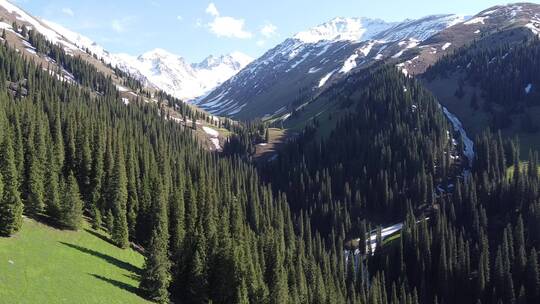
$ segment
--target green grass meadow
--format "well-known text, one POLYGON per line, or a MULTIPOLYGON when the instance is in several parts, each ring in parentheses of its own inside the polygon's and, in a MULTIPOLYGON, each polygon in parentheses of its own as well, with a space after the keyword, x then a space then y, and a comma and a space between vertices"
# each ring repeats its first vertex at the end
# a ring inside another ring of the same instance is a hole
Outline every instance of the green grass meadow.
POLYGON ((0 304, 64 303, 101 303, 105 304, 126 303, 150 303, 137 295, 138 279, 144 260, 143 256, 132 249, 122 250, 111 244, 104 233, 94 231, 87 226, 77 232, 58 230, 32 220, 25 218, 22 230, 11 238, 0 238, 0 304))

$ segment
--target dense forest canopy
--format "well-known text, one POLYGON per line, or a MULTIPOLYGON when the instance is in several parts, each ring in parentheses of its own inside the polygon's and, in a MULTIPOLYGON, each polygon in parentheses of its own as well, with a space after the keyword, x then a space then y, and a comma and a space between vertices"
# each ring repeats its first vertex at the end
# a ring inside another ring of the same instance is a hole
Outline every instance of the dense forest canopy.
MULTIPOLYGON (((540 279, 537 250, 540 246, 540 180, 538 174, 538 155, 531 152, 527 166, 518 161, 519 143, 503 140, 500 134, 486 133, 476 139, 474 166, 465 159, 462 145, 434 97, 418 82, 404 75, 391 66, 384 66, 345 84, 342 93, 334 102, 348 111, 328 137, 322 140, 313 134, 322 122, 317 121, 284 147, 275 160, 255 168, 248 160, 254 143, 261 142, 265 127, 258 123, 228 125, 240 135, 232 138, 222 155, 203 150, 191 130, 169 119, 162 103, 123 104, 113 82, 76 56, 72 58, 31 31, 27 33, 40 53, 52 57, 74 75, 75 83, 63 80, 4 44, 0 48, 0 92, 0 234, 5 237, 16 234, 24 223, 23 214, 61 229, 78 230, 86 220, 95 228, 107 231, 112 242, 122 249, 134 244, 143 249, 146 263, 140 275, 140 292, 147 298, 160 303, 484 303, 540 303, 540 279), (381 227, 399 222, 404 226, 392 238, 383 240, 381 227), (377 241, 374 249, 364 246, 374 234, 377 241)), ((195 119, 205 117, 176 102, 168 105, 195 119)), ((536 47, 537 41, 514 50, 523 61, 536 47)), ((485 72, 494 78, 478 80, 485 86, 503 76, 485 72)))

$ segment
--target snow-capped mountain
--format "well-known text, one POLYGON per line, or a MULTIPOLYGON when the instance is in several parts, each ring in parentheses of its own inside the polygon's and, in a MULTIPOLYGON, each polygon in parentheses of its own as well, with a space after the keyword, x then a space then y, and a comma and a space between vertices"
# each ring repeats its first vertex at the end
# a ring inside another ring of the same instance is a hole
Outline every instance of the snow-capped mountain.
POLYGON ((154 86, 178 98, 189 100, 204 95, 234 75, 252 61, 250 57, 244 54, 238 52, 217 57, 213 56, 208 57, 199 63, 192 64, 187 62, 181 57, 161 49, 155 49, 136 57, 125 54, 117 54, 112 56, 111 63, 147 84, 154 86))
POLYGON ((147 85, 164 91, 178 98, 188 100, 203 96, 234 75, 252 61, 252 58, 239 52, 217 57, 211 55, 200 63, 190 64, 181 57, 162 49, 154 49, 137 57, 126 54, 111 54, 92 40, 78 33, 71 31, 60 25, 50 21, 42 20, 46 25, 82 49, 96 55, 99 59, 130 74, 147 85))
POLYGON ((342 40, 347 41, 357 41, 370 39, 377 34, 392 27, 395 23, 389 23, 379 19, 359 18, 345 18, 339 17, 305 31, 297 33, 293 38, 305 43, 316 43, 320 41, 338 41, 342 40))
POLYGON ((406 20, 402 22, 386 22, 378 19, 358 18, 337 18, 295 35, 266 53, 211 93, 197 102, 203 108, 213 113, 244 119, 279 116, 289 112, 305 103, 333 82, 333 80, 347 76, 353 70, 387 58, 398 58, 408 49, 415 47, 424 40, 448 27, 464 21, 466 17, 454 15, 436 15, 414 20, 406 20))
MULTIPOLYGON (((191 64, 186 62, 182 57, 160 49, 150 51, 137 57, 124 54, 112 54, 91 39, 68 29, 54 22, 33 17, 15 5, 5 0, 0 0, 1 15, 27 25, 29 29, 35 29, 45 36, 51 42, 62 45, 67 53, 85 56, 91 62, 93 56, 112 66, 117 67, 137 78, 147 85, 164 91, 178 98, 187 100, 202 96, 210 91, 234 75, 253 60, 250 56, 237 52, 217 57, 211 55, 200 63, 191 64)), ((9 29, 11 25, 6 23, 1 26, 9 29)), ((93 64, 100 64, 98 60, 93 60, 93 64)))
POLYGON ((102 58, 109 63, 111 54, 102 47, 95 42, 89 38, 85 36, 70 30, 57 23, 47 20, 41 19, 40 21, 54 31, 59 35, 66 40, 70 42, 82 50, 90 52, 91 54, 95 54, 98 58, 102 58))
POLYGON ((398 65, 405 73, 415 75, 423 73, 426 69, 444 55, 470 43, 475 40, 480 41, 487 47, 493 47, 506 44, 519 43, 531 36, 540 36, 540 5, 529 3, 519 3, 506 5, 496 6, 485 10, 472 17, 464 22, 457 23, 453 26, 439 32, 420 43, 407 54, 404 55, 402 62, 398 65))

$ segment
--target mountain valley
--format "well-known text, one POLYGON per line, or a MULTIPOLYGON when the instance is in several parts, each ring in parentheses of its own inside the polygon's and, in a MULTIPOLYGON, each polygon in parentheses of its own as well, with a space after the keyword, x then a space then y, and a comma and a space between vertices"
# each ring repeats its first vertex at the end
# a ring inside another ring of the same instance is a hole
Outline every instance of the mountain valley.
MULTIPOLYGON (((337 17, 284 39, 256 59, 239 52, 207 57, 197 64, 158 47, 137 56, 110 52, 85 36, 25 12, 23 2, 0 1, 0 303, 207 303, 316 304, 491 303, 516 304, 540 302, 540 122, 540 4, 522 3, 493 6, 470 16, 442 14, 394 22, 375 18, 337 17)), ((198 26, 219 36, 226 24, 236 26, 237 40, 269 35, 276 29, 267 24, 265 35, 242 30, 245 21, 227 16, 211 2, 205 12, 212 21, 198 26)))

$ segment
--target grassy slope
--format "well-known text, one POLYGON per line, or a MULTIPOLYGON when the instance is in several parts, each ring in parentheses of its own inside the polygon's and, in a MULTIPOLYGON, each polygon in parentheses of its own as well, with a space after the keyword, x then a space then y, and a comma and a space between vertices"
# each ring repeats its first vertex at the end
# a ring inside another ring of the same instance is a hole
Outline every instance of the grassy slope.
POLYGON ((137 276, 144 262, 143 256, 132 250, 121 250, 109 243, 103 234, 95 232, 87 227, 78 232, 61 231, 25 218, 22 230, 16 235, 10 238, 0 238, 0 303, 8 303, 12 304, 27 303, 149 303, 135 293, 138 283, 137 276))

